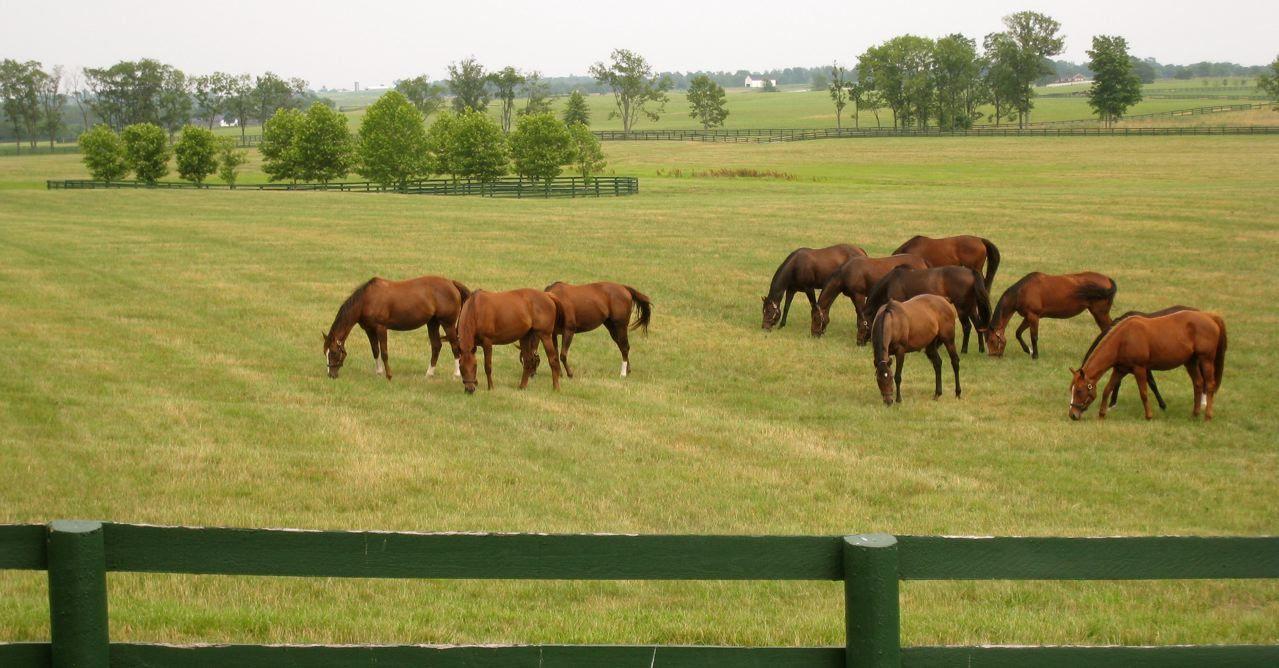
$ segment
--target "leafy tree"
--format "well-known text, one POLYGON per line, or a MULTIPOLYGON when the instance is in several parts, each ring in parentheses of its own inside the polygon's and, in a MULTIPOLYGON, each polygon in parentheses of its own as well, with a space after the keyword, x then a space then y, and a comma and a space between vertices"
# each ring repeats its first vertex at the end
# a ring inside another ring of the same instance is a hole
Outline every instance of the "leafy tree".
POLYGON ((192 102, 187 78, 181 71, 167 66, 163 75, 159 97, 157 101, 158 123, 167 130, 170 138, 181 128, 189 122, 191 116, 192 102))
POLYGON ((508 173, 509 157, 507 139, 500 127, 484 113, 468 109, 456 117, 449 135, 448 154, 448 164, 456 176, 484 181, 489 181, 508 173))
MULTIPOLYGON (((169 126, 185 112, 189 113, 189 98, 185 97, 185 76, 173 67, 152 59, 145 59, 137 61, 122 61, 108 68, 86 68, 84 72, 87 83, 93 94, 90 103, 96 115, 114 127, 140 123, 155 123, 169 126)), ((188 119, 182 118, 180 125, 188 119)))
POLYGON ((295 136, 299 175, 305 181, 326 183, 332 179, 344 177, 350 172, 355 160, 354 144, 348 126, 348 120, 346 116, 320 102, 314 102, 305 113, 295 136))
POLYGON ((167 132, 161 127, 152 123, 137 123, 125 127, 121 132, 125 153, 125 160, 129 170, 140 180, 153 185, 159 179, 168 174, 168 162, 170 155, 167 132))
POLYGON ((1268 70, 1257 75, 1256 80, 1256 85, 1259 91, 1270 99, 1275 105, 1275 109, 1279 111, 1279 55, 1267 66, 1268 70))
POLYGON ((570 127, 576 124, 580 124, 586 126, 590 126, 590 110, 584 95, 580 91, 575 89, 569 97, 562 115, 564 122, 570 127))
POLYGON ((517 114, 522 115, 530 115, 551 112, 550 86, 536 70, 525 74, 525 82, 522 87, 522 94, 525 99, 525 105, 517 114))
POLYGON ((572 163, 576 153, 573 138, 567 126, 551 113, 521 116, 515 130, 510 136, 509 141, 515 171, 519 176, 536 180, 549 180, 559 175, 564 165, 572 163))
POLYGON ((82 117, 82 121, 81 128, 86 132, 90 127, 90 123, 89 92, 83 83, 82 75, 76 71, 72 71, 66 74, 67 85, 66 87, 80 112, 82 117))
POLYGON ((194 110, 196 117, 203 119, 208 129, 212 129, 215 118, 218 114, 223 113, 227 98, 233 91, 234 76, 220 72, 196 77, 191 80, 192 98, 195 105, 194 110))
POLYGON ((500 114, 502 131, 506 134, 510 132, 516 94, 520 86, 526 82, 526 77, 513 67, 508 66, 500 70, 488 74, 487 78, 496 91, 496 96, 500 104, 500 114))
POLYGON ((574 150, 574 154, 572 162, 574 170, 585 179, 590 179, 593 174, 602 171, 606 164, 599 140, 590 130, 588 126, 579 122, 568 126, 574 150))
POLYGON ((930 39, 913 35, 903 35, 868 49, 860 56, 858 66, 859 80, 880 93, 886 105, 893 111, 895 120, 903 130, 914 124, 924 128, 933 110, 934 94, 934 42, 930 39))
POLYGON ((246 162, 247 158, 246 152, 238 148, 235 140, 230 137, 218 137, 218 172, 219 178, 232 188, 234 188, 238 177, 238 168, 246 162))
MULTIPOLYGON (((245 136, 246 127, 253 113, 254 106, 252 81, 249 75, 243 74, 227 79, 223 107, 224 116, 231 116, 240 128, 242 141, 245 136)), ((267 119, 258 119, 265 125, 267 119)))
POLYGON ((848 102, 849 94, 852 84, 847 77, 847 70, 836 63, 831 68, 828 90, 836 110, 837 122, 837 129, 842 129, 842 113, 848 102))
POLYGON ((295 107, 294 100, 305 92, 306 82, 299 79, 286 80, 269 71, 254 79, 252 94, 253 112, 256 118, 262 121, 273 116, 278 109, 295 107))
POLYGON ((1093 37, 1091 49, 1087 52, 1090 58, 1087 65, 1094 73, 1094 79, 1087 93, 1089 104, 1108 127, 1123 115, 1129 107, 1141 101, 1142 97, 1140 79, 1133 69, 1132 58, 1128 53, 1126 40, 1122 37, 1100 35, 1093 37))
POLYGON ((723 87, 713 81, 709 76, 702 74, 693 78, 687 93, 687 98, 690 108, 689 116, 696 119, 702 124, 704 129, 722 126, 729 113, 726 107, 726 95, 723 87))
POLYGON ((610 118, 618 117, 622 119, 624 132, 630 132, 641 114, 653 122, 658 120, 668 99, 667 93, 672 84, 668 77, 655 75, 647 61, 640 55, 624 48, 612 51, 610 63, 598 62, 590 68, 590 73, 600 85, 608 87, 614 93, 616 108, 610 114, 610 118), (656 108, 647 108, 650 103, 656 108))
POLYGON ((429 163, 434 173, 447 174, 456 180, 458 176, 458 170, 452 157, 453 137, 457 128, 457 116, 448 110, 443 110, 427 130, 426 137, 426 149, 429 163))
POLYGON ((425 75, 420 75, 414 78, 395 81, 395 90, 401 94, 421 112, 423 118, 428 118, 443 106, 442 94, 443 90, 440 86, 432 84, 429 78, 425 75))
POLYGON ((876 120, 876 128, 882 127, 879 110, 884 107, 882 96, 879 91, 873 89, 865 84, 859 82, 855 88, 857 94, 855 98, 857 110, 867 110, 872 112, 876 120))
POLYGON ((179 177, 197 184, 201 183, 218 169, 218 141, 212 131, 206 128, 188 125, 183 128, 173 150, 179 177))
POLYGON ((994 115, 995 125, 999 126, 1003 120, 1010 120, 1015 117, 1014 113, 1015 107, 1014 102, 1022 92, 1020 85, 1015 75, 1014 65, 1017 59, 1018 47, 1007 33, 993 33, 986 36, 983 44, 985 67, 983 78, 985 90, 995 111, 994 115))
POLYGON ((38 141, 36 133, 41 123, 40 91, 45 75, 40 68, 40 63, 35 61, 20 62, 5 58, 0 64, 0 97, 5 115, 13 126, 15 139, 19 152, 21 148, 21 140, 25 136, 33 149, 38 141))
POLYGON ((810 84, 810 90, 815 92, 828 90, 830 80, 824 72, 815 69, 812 73, 810 84))
POLYGON ((766 78, 764 86, 760 91, 767 93, 775 93, 780 91, 773 79, 766 78))
POLYGON ((48 135, 51 152, 54 146, 57 135, 64 126, 63 111, 67 97, 62 91, 62 82, 63 70, 61 66, 56 66, 48 73, 43 73, 39 80, 38 93, 39 98, 42 130, 48 135))
POLYGON ((1131 57, 1133 71, 1143 84, 1149 84, 1154 83, 1157 77, 1154 66, 1150 60, 1139 59, 1135 57, 1131 57))
POLYGON ((279 109, 263 126, 261 140, 258 147, 262 157, 262 168, 270 181, 290 180, 296 182, 301 176, 300 158, 298 154, 298 137, 305 119, 302 113, 295 109, 279 109))
POLYGON ((487 87, 488 79, 483 66, 472 56, 457 63, 453 63, 448 66, 449 77, 447 81, 450 90, 454 96, 452 103, 453 110, 459 113, 466 110, 486 111, 490 100, 487 87))
POLYGON ((425 177, 430 173, 429 154, 427 147, 427 135, 423 115, 407 98, 397 91, 389 91, 368 108, 358 132, 357 147, 358 165, 356 171, 365 178, 385 186, 404 186, 408 181, 425 177))
POLYGON ((119 135, 107 125, 99 124, 81 134, 78 141, 83 161, 93 179, 105 181, 118 181, 125 177, 128 172, 124 144, 119 135))
POLYGON ((1060 35, 1060 23, 1040 12, 1022 11, 1004 17, 1005 32, 1016 48, 1011 52, 1012 60, 1005 65, 1011 69, 1011 76, 1016 85, 1016 95, 1011 101, 1018 114, 1020 126, 1024 127, 1029 120, 1030 111, 1033 107, 1033 84, 1039 77, 1055 74, 1049 58, 1061 53, 1064 48, 1064 37, 1060 35))
POLYGON ((935 41, 933 49, 933 77, 936 98, 935 103, 938 126, 944 130, 968 129, 976 119, 976 107, 980 99, 981 79, 981 63, 977 53, 975 41, 960 34, 952 34, 935 41))

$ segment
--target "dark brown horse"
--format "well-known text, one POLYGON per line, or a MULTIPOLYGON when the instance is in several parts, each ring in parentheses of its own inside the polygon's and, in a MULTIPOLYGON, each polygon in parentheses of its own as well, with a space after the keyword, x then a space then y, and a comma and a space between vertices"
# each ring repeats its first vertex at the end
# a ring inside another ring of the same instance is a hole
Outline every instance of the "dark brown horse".
POLYGON ((986 272, 984 281, 987 292, 991 290, 996 273, 1000 263, 1000 254, 998 248, 990 241, 984 238, 968 235, 955 236, 936 239, 917 235, 895 249, 894 254, 908 253, 920 256, 933 267, 950 266, 961 266, 970 268, 979 273, 986 264, 986 272))
POLYGON ((457 339, 456 323, 463 304, 471 293, 461 282, 437 276, 424 276, 404 281, 391 281, 375 277, 355 289, 340 307, 328 333, 323 335, 323 349, 329 376, 336 379, 346 357, 345 340, 357 323, 367 334, 375 364, 374 373, 383 374, 388 380, 392 378, 387 349, 387 330, 408 331, 427 325, 431 344, 431 356, 427 375, 433 377, 441 348, 440 332, 442 328, 455 357, 455 376, 459 374, 456 360, 460 357, 457 339))
POLYGON ((817 338, 823 335, 829 323, 829 309, 840 295, 847 296, 853 303, 856 312, 858 337, 869 335, 869 320, 863 308, 867 296, 872 287, 889 271, 899 266, 922 269, 928 268, 928 263, 918 256, 909 254, 903 254, 880 258, 855 257, 845 262, 835 271, 824 285, 812 313, 811 334, 817 338))
POLYGON ((1202 408, 1205 420, 1212 420, 1215 395, 1219 388, 1224 368, 1227 345, 1226 327, 1220 316, 1195 310, 1183 310, 1156 317, 1130 316, 1116 322, 1087 354, 1080 369, 1072 369, 1071 397, 1069 417, 1077 421, 1096 398, 1096 385, 1107 370, 1114 369, 1103 393, 1098 417, 1105 419, 1108 398, 1115 392, 1122 375, 1131 374, 1136 377, 1147 420, 1154 418, 1147 397, 1147 372, 1184 367, 1191 378, 1194 389, 1192 416, 1197 417, 1202 408))
MULTIPOLYGON (((921 294, 932 294, 947 298, 953 303, 959 315, 963 331, 963 352, 967 354, 970 332, 973 327, 977 328, 979 349, 984 350, 983 335, 989 321, 990 312, 989 297, 980 274, 971 268, 955 266, 934 267, 929 269, 912 269, 903 265, 888 272, 871 290, 863 310, 867 313, 874 313, 891 299, 902 301, 921 294)), ((859 343, 864 343, 866 339, 859 335, 859 343)))
POLYGON ((1062 275, 1051 275, 1032 271, 1007 289, 995 305, 986 337, 987 349, 990 356, 999 357, 1003 355, 1006 345, 1005 329, 1014 315, 1019 313, 1023 319, 1015 334, 1020 346, 1035 359, 1039 357, 1038 334, 1040 318, 1068 319, 1088 310, 1101 331, 1106 331, 1111 325, 1110 310, 1118 287, 1112 278, 1099 273, 1085 272, 1062 275), (1026 329, 1030 330, 1031 343, 1028 347, 1021 335, 1026 329))
POLYGON ((475 391, 477 383, 477 363, 475 354, 478 346, 483 348, 488 390, 493 390, 492 367, 492 346, 519 342, 523 372, 519 387, 525 389, 537 366, 536 344, 540 341, 550 361, 554 389, 559 390, 560 365, 554 341, 554 334, 563 332, 568 325, 566 311, 558 298, 550 293, 533 289, 518 289, 504 292, 475 291, 464 305, 458 323, 458 340, 461 351, 460 366, 464 390, 469 394, 475 391))
POLYGON ((796 292, 804 292, 814 309, 817 303, 815 291, 823 286, 829 278, 844 262, 853 257, 866 257, 865 251, 850 244, 839 244, 822 249, 800 248, 788 255, 775 272, 767 295, 763 299, 763 329, 770 330, 775 326, 784 327, 792 300, 796 292))
POLYGON ((941 360, 937 349, 939 344, 946 346, 955 377, 955 395, 958 399, 961 394, 959 370, 959 359, 954 343, 957 312, 951 301, 937 295, 923 294, 902 302, 890 300, 876 312, 871 334, 876 380, 885 404, 891 406, 895 401, 901 403, 901 373, 906 353, 923 350, 933 365, 935 373, 935 400, 942 395, 941 372, 941 360), (896 357, 895 373, 890 374, 890 359, 896 357))
MULTIPOLYGON (((1132 316, 1151 317, 1158 317, 1181 311, 1198 311, 1195 308, 1181 305, 1177 305, 1153 312, 1146 312, 1128 311, 1113 320, 1112 325, 1132 316)), ((1146 370, 1146 376, 1149 387, 1161 410, 1166 410, 1167 405, 1159 390, 1152 371, 1146 370)), ((1114 407, 1117 402, 1122 377, 1115 379, 1115 385, 1110 397, 1109 406, 1114 407)), ((1094 339, 1085 355, 1085 360, 1100 342, 1105 333, 1104 329, 1094 339)))
POLYGON ((610 282, 599 282, 582 285, 573 285, 557 281, 544 289, 557 296, 564 307, 572 316, 567 320, 573 324, 564 328, 561 342, 557 342, 561 362, 567 376, 572 379, 573 373, 568 362, 568 352, 575 334, 591 331, 603 325, 618 347, 622 359, 620 376, 627 377, 630 371, 629 356, 628 325, 633 309, 638 308, 638 313, 633 323, 629 325, 630 330, 642 329, 647 333, 651 317, 652 303, 650 298, 629 286, 610 282))

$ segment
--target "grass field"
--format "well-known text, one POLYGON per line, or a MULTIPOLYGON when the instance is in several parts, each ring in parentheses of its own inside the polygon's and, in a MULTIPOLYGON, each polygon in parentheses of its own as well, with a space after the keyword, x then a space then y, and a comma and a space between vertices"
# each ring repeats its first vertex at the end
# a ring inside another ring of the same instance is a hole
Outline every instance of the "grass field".
MULTIPOLYGON (((44 191, 43 179, 85 175, 75 155, 0 159, 0 522, 41 522, 66 516, 171 524, 406 530, 832 534, 859 532, 1066 535, 1279 533, 1274 397, 1279 256, 1279 137, 1171 138, 840 140, 771 145, 608 143, 610 169, 642 177, 642 194, 617 200, 525 201, 356 194, 163 191, 44 191), (1222 312, 1230 327, 1230 354, 1213 424, 1190 420, 1190 382, 1179 372, 1160 376, 1170 411, 1146 423, 1131 385, 1107 422, 1066 420, 1068 375, 1096 330, 1082 318, 1043 326, 1041 359, 963 357, 964 398, 931 401, 931 368, 920 355, 906 361, 903 405, 887 410, 877 397, 868 351, 852 345, 850 307, 837 305, 827 337, 811 340, 801 305, 784 331, 760 331, 759 299, 776 264, 795 246, 851 241, 881 255, 914 234, 978 233, 996 241, 1004 253, 996 293, 1027 271, 1102 270, 1117 279, 1119 311, 1184 303, 1222 312), (400 277, 438 272, 487 290, 609 278, 635 285, 656 300, 653 332, 632 340, 633 376, 618 379, 616 350, 602 333, 582 335, 574 345, 578 375, 556 395, 543 375, 519 393, 516 353, 497 354, 496 390, 467 397, 449 377, 425 378, 426 333, 391 334, 392 382, 379 379, 358 343, 338 381, 325 378, 318 337, 349 290, 371 275, 400 277), (662 178, 655 173, 737 167, 778 170, 795 179, 662 178)), ((842 588, 838 583, 465 583, 111 575, 112 634, 115 640, 241 642, 554 642, 830 645, 843 643, 842 588)), ((1279 643, 1279 582, 1151 583, 907 583, 902 598, 904 643, 1279 643)), ((47 598, 41 573, 0 573, 0 641, 47 639, 47 598)))

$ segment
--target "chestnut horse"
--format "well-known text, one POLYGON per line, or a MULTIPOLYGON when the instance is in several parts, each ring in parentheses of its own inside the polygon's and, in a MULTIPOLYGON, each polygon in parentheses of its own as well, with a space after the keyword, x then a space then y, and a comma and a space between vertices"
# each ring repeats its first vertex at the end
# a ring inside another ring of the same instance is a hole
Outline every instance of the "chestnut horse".
POLYGON ((985 285, 988 293, 992 287, 995 276, 1000 263, 1000 254, 998 248, 990 241, 984 238, 968 235, 955 236, 936 239, 924 236, 916 235, 895 250, 894 254, 910 253, 920 256, 933 267, 948 266, 961 266, 970 268, 979 273, 986 264, 985 285))
POLYGON ((408 331, 427 325, 431 346, 431 356, 427 375, 433 377, 441 348, 440 331, 442 327, 455 357, 455 376, 459 375, 457 360, 460 355, 457 340, 456 324, 462 306, 471 293, 461 282, 437 276, 423 276, 403 281, 391 281, 375 277, 355 289, 340 307, 328 333, 323 335, 323 350, 330 378, 337 378, 346 357, 345 340, 357 323, 367 334, 375 364, 374 372, 384 375, 389 381, 392 377, 387 350, 387 330, 408 331))
POLYGON ((1117 288, 1115 281, 1109 277, 1093 271, 1062 275, 1050 275, 1034 271, 1020 279, 1005 291, 994 307, 986 337, 988 354, 993 357, 1002 357, 1006 346, 1005 329, 1014 315, 1019 313, 1023 319, 1015 334, 1020 346, 1035 359, 1039 357, 1038 334, 1040 318, 1069 319, 1085 311, 1089 311, 1101 331, 1105 332, 1111 325, 1110 311, 1117 288), (1031 343, 1029 348, 1021 336, 1026 329, 1030 330, 1031 343))
POLYGON ((841 294, 847 296, 853 303, 857 318, 856 330, 860 336, 864 331, 868 337, 870 323, 863 308, 868 292, 887 272, 899 266, 921 269, 928 268, 928 263, 918 256, 909 254, 903 254, 880 258, 855 257, 842 264, 824 285, 812 314, 811 334, 817 338, 823 335, 829 323, 829 309, 841 294))
POLYGON ((896 388, 895 401, 901 403, 901 373, 906 353, 923 350, 933 365, 935 373, 935 400, 942 395, 941 372, 941 360, 937 349, 939 344, 946 346, 955 376, 955 395, 958 399, 961 394, 959 370, 959 358, 955 348, 955 324, 958 314, 953 304, 943 297, 931 294, 923 294, 902 302, 890 300, 876 312, 871 335, 877 383, 886 406, 894 403, 894 383, 896 388), (890 356, 896 356, 896 372, 890 375, 890 356))
POLYGON ((582 285, 573 285, 557 281, 544 289, 557 296, 564 307, 572 316, 567 320, 572 324, 563 328, 562 343, 556 342, 565 374, 570 378, 574 376, 568 361, 568 352, 575 334, 594 330, 602 325, 610 334, 618 348, 622 358, 620 376, 627 377, 630 371, 629 358, 628 324, 633 308, 639 308, 635 320, 629 326, 631 330, 642 329, 647 334, 651 316, 652 303, 650 298, 630 286, 609 282, 599 282, 582 285))
POLYGON ((492 367, 492 346, 519 342, 523 371, 519 389, 525 389, 537 366, 536 346, 539 340, 547 354, 552 371, 552 383, 555 390, 560 389, 560 364, 554 341, 554 334, 562 332, 568 326, 566 309, 554 294, 533 289, 518 289, 504 292, 475 291, 463 306, 458 322, 458 341, 461 352, 460 363, 462 381, 466 394, 474 393, 477 383, 477 363, 475 354, 478 347, 483 347, 487 387, 493 390, 492 367))
POLYGON ((763 314, 762 329, 771 330, 775 325, 780 328, 785 326, 790 305, 796 292, 804 292, 814 309, 817 303, 815 291, 823 286, 829 278, 844 262, 853 257, 866 257, 866 251, 850 244, 839 244, 821 249, 800 248, 792 252, 775 271, 768 293, 763 299, 763 314))
POLYGON ((1079 370, 1071 369, 1072 377, 1069 417, 1077 421, 1096 398, 1096 385, 1106 370, 1114 369, 1103 392, 1098 417, 1104 419, 1108 407, 1107 402, 1123 376, 1130 373, 1136 377, 1147 420, 1154 418, 1147 397, 1147 371, 1184 367, 1191 378, 1194 389, 1192 417, 1197 417, 1202 408, 1205 420, 1212 420, 1215 395, 1219 388, 1224 368, 1227 345, 1226 327, 1220 316, 1195 310, 1183 310, 1156 317, 1130 316, 1112 326, 1089 352, 1079 370))
MULTIPOLYGON (((1198 311, 1195 308, 1181 305, 1177 305, 1153 312, 1146 312, 1128 311, 1113 320, 1112 325, 1132 316, 1151 317, 1158 317, 1181 311, 1198 311)), ((1150 389, 1162 411, 1166 410, 1167 405, 1158 388, 1152 371, 1147 370, 1146 375, 1150 389)), ((1110 395, 1109 407, 1114 407, 1117 403, 1122 377, 1116 379, 1114 390, 1110 395)), ((1102 330, 1094 339, 1085 355, 1086 359, 1100 342, 1106 331, 1102 330)))
MULTIPOLYGON (((984 351, 984 332, 988 325, 990 312, 989 297, 980 274, 971 268, 955 266, 934 267, 927 269, 912 269, 906 266, 900 266, 888 272, 871 290, 863 308, 865 313, 874 313, 891 299, 901 301, 923 294, 932 294, 947 298, 953 303, 958 313, 963 330, 963 352, 967 354, 970 332, 973 327, 977 328, 979 349, 984 351)), ((864 343, 868 337, 864 337, 859 333, 859 344, 864 343)))

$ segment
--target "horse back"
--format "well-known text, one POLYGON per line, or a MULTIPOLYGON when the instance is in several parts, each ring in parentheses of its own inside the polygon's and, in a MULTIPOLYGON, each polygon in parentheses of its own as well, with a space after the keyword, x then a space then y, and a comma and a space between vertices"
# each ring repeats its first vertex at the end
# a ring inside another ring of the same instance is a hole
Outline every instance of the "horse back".
POLYGON ((560 282, 551 286, 548 292, 556 296, 572 313, 573 331, 580 332, 594 330, 608 320, 629 318, 632 301, 630 293, 623 285, 611 282, 598 282, 581 285, 573 285, 560 282))

